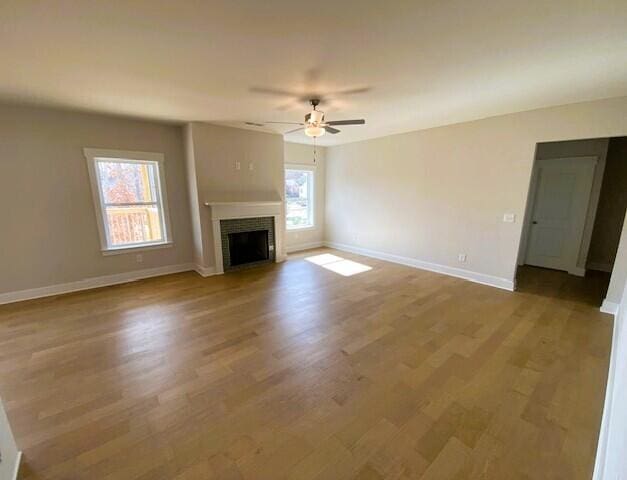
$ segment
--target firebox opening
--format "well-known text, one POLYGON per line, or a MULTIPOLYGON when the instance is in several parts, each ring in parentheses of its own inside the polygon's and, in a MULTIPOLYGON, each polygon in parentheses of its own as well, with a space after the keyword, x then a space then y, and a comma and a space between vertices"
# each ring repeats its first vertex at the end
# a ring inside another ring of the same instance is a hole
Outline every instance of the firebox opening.
POLYGON ((229 233, 228 236, 231 266, 235 266, 269 259, 268 230, 253 231, 233 233, 229 233))

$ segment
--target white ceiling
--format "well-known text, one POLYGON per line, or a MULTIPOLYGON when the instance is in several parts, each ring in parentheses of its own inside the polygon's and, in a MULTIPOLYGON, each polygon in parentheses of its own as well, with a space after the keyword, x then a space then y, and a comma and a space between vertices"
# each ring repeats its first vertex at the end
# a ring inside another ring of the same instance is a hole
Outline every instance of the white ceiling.
MULTIPOLYGON (((342 128, 342 134, 322 136, 320 144, 335 144, 540 107, 627 95, 627 1, 623 0, 408 0, 317 0, 226 0, 221 2, 181 0, 151 0, 63 1, 5 0, 0 3, 0 99, 175 121, 207 121, 243 127, 243 121, 301 121, 309 106, 287 96, 260 93, 254 89, 269 88, 294 91, 306 96, 344 90, 370 88, 367 92, 335 95, 320 106, 329 119, 366 118, 366 126, 342 128)), ((285 137, 289 142, 309 141, 301 132, 285 137)), ((274 130, 283 132, 291 128, 282 126, 274 130)))

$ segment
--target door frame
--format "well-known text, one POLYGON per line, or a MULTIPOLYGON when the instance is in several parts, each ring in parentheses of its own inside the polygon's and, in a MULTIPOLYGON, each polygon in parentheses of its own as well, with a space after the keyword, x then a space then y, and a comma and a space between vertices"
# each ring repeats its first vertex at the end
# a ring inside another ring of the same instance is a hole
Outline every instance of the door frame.
POLYGON ((573 156, 538 159, 534 159, 525 212, 521 235, 521 240, 519 248, 518 265, 525 265, 527 257, 532 218, 536 200, 540 162, 547 160, 565 160, 569 159, 586 160, 592 162, 595 166, 587 211, 584 218, 584 222, 580 236, 578 253, 569 266, 568 273, 579 276, 585 276, 586 270, 586 262, 594 223, 600 195, 600 189, 605 167, 605 158, 595 155, 587 155, 581 156, 571 155, 573 156))

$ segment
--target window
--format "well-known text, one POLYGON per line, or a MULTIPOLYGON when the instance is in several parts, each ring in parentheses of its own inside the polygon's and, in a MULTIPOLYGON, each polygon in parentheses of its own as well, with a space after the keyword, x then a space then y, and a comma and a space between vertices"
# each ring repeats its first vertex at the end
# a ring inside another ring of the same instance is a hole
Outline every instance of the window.
POLYGON ((102 249, 105 253, 120 253, 128 249, 162 246, 170 244, 168 216, 167 212, 163 174, 163 155, 154 153, 85 149, 85 155, 87 159, 97 217, 102 249))
POLYGON ((286 216, 286 225, 288 229, 310 228, 314 226, 314 201, 313 197, 314 181, 314 171, 310 168, 289 167, 285 172, 286 216))

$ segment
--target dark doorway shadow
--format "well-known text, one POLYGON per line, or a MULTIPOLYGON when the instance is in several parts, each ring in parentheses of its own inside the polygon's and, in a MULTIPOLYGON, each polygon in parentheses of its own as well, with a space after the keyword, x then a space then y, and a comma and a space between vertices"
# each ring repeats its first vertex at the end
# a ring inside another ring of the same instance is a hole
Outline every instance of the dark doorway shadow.
POLYGON ((610 278, 610 273, 591 270, 587 271, 585 277, 578 277, 561 271, 525 265, 518 267, 516 288, 518 292, 561 299, 596 307, 600 306, 605 296, 610 278))

